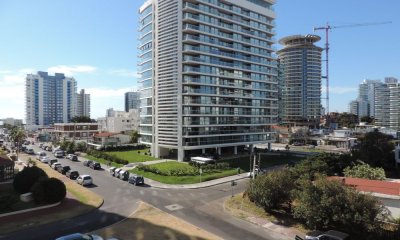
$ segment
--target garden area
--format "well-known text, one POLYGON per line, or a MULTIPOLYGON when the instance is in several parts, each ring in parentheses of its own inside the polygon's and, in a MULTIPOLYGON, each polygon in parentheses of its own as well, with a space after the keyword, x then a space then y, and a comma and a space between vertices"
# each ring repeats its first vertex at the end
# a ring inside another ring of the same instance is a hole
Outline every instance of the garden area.
MULTIPOLYGON (((200 182, 200 166, 202 171, 201 178, 202 183, 203 182, 234 175, 240 173, 248 172, 250 168, 250 156, 248 157, 241 157, 230 159, 219 160, 214 163, 205 164, 201 165, 194 163, 170 162, 166 162, 149 165, 141 165, 130 171, 133 173, 138 174, 162 183, 171 184, 191 184, 200 182)), ((278 165, 287 164, 298 161, 302 158, 287 156, 282 156, 260 155, 262 160, 256 162, 261 162, 261 168, 266 168, 278 165)), ((253 166, 253 157, 251 163, 253 166)))
POLYGON ((132 163, 144 162, 149 161, 158 160, 157 158, 150 156, 150 148, 144 148, 142 149, 130 150, 108 151, 88 150, 87 153, 86 158, 99 162, 106 165, 111 162, 111 166, 120 167, 127 164, 132 163))

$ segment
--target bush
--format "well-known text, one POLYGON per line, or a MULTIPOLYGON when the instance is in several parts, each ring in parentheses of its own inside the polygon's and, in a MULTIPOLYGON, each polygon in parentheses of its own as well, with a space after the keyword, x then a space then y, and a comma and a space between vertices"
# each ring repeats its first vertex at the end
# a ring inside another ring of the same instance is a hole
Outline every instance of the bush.
POLYGON ((295 182, 291 173, 289 170, 281 170, 272 172, 266 175, 262 175, 251 181, 246 193, 251 201, 257 205, 264 208, 268 213, 272 210, 281 208, 286 203, 290 210, 292 198, 291 197, 291 192, 295 187, 295 182))
POLYGON ((66 187, 64 183, 60 180, 56 178, 47 178, 45 179, 41 179, 34 184, 31 189, 35 202, 40 203, 48 203, 50 204, 59 202, 65 198, 66 194, 66 187))
POLYGON ((0 213, 8 211, 12 209, 12 205, 19 201, 18 197, 17 196, 12 194, 10 194, 6 195, 0 196, 0 213))
POLYGON ((39 178, 48 178, 47 174, 40 168, 36 167, 37 166, 33 166, 31 167, 26 167, 20 172, 15 176, 13 184, 14 190, 20 194, 21 194, 29 192, 31 188, 34 184, 39 178))
POLYGON ((344 169, 344 175, 347 177, 363 178, 373 180, 384 180, 385 178, 385 172, 383 168, 373 168, 367 164, 360 164, 353 167, 348 167, 344 169))

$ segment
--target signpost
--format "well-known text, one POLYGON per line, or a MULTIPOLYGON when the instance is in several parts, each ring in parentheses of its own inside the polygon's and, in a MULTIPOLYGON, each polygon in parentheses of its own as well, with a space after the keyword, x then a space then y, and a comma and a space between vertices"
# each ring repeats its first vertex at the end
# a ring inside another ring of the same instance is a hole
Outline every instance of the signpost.
POLYGON ((200 184, 202 181, 201 177, 202 173, 202 169, 200 167, 199 171, 200 175, 200 184))
POLYGON ((236 187, 237 183, 233 180, 231 182, 232 196, 233 197, 234 195, 233 190, 235 185, 236 187))

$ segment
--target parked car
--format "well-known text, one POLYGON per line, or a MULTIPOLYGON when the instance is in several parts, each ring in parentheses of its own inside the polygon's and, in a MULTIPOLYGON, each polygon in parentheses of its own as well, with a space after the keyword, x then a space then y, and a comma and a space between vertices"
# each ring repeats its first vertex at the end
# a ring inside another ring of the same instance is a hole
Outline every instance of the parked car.
POLYGON ((124 181, 128 180, 129 176, 130 173, 128 171, 124 170, 123 170, 119 172, 119 179, 124 180, 124 181))
POLYGON ((58 158, 62 158, 64 156, 64 152, 61 150, 57 151, 54 153, 54 156, 58 158))
POLYGON ((93 184, 93 180, 91 176, 89 175, 80 175, 76 180, 78 184, 82 184, 80 185, 84 186, 93 184))
POLYGON ((305 237, 305 240, 346 240, 350 239, 350 238, 349 234, 334 230, 330 230, 326 232, 315 231, 307 233, 305 237))
POLYGON ((71 161, 78 161, 78 157, 76 155, 72 154, 71 155, 69 158, 71 161))
POLYGON ((53 148, 52 151, 53 154, 56 152, 61 150, 60 146, 53 148))
POLYGON ((95 170, 97 170, 101 169, 101 167, 100 163, 94 161, 90 163, 89 166, 91 168, 95 170))
POLYGON ((62 166, 62 164, 58 162, 54 163, 51 165, 52 170, 53 169, 56 170, 58 166, 62 166))
POLYGON ((142 185, 144 184, 144 180, 143 176, 132 174, 134 175, 130 175, 128 179, 128 182, 135 185, 142 185))
POLYGON ((28 154, 33 155, 34 154, 34 150, 30 148, 27 148, 25 152, 28 154))
POLYGON ((42 148, 43 147, 43 143, 39 143, 39 148, 42 148))
POLYGON ((38 152, 37 154, 37 158, 39 161, 41 156, 42 157, 48 155, 44 152, 38 152))
POLYGON ((50 157, 44 156, 42 158, 41 156, 39 160, 43 163, 48 163, 50 159, 48 158, 50 157))
POLYGON ((114 171, 118 168, 114 167, 110 167, 109 169, 110 175, 114 176, 112 175, 114 175, 114 171))
POLYGON ((48 161, 48 165, 51 166, 55 163, 59 162, 58 161, 57 159, 52 159, 48 161))
POLYGON ((52 147, 50 146, 48 146, 46 150, 50 152, 52 151, 52 147))
POLYGON ((74 154, 67 154, 66 159, 71 159, 71 156, 74 154))
POLYGON ((74 180, 77 179, 78 175, 79 177, 79 172, 75 170, 70 170, 66 172, 66 176, 69 178, 74 180))
POLYGON ((55 240, 102 240, 104 239, 100 236, 92 234, 87 234, 77 233, 73 233, 75 234, 66 235, 58 238, 55 240))
POLYGON ((72 169, 68 166, 59 166, 58 168, 57 166, 57 171, 60 172, 60 173, 65 175, 67 171, 68 173, 68 171, 72 169))
POLYGON ((116 168, 118 169, 115 169, 113 176, 119 178, 119 172, 123 170, 120 168, 116 168))
POLYGON ((84 167, 85 166, 88 166, 94 161, 90 160, 86 160, 84 161, 83 162, 84 167))

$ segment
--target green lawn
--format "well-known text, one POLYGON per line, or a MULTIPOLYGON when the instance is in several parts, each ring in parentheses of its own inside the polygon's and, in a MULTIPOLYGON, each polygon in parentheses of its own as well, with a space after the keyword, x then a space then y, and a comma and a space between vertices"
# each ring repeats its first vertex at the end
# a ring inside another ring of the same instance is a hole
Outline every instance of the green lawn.
MULTIPOLYGON (((200 175, 194 176, 165 176, 157 174, 150 172, 143 171, 138 169, 134 169, 129 172, 141 175, 147 178, 149 178, 162 183, 171 184, 185 184, 200 183, 200 175)), ((237 169, 230 169, 228 170, 222 170, 211 173, 203 173, 201 177, 201 181, 207 181, 237 174, 237 169)), ((187 164, 178 162, 164 162, 151 165, 154 167, 156 167, 161 171, 168 171, 171 169, 178 169, 195 168, 187 164)))
POLYGON ((143 162, 147 161, 158 160, 157 158, 147 155, 144 155, 145 151, 147 154, 149 150, 149 148, 145 148, 147 149, 139 150, 121 151, 119 151, 105 152, 110 155, 114 155, 120 158, 128 161, 132 163, 139 162, 143 162))
MULTIPOLYGON (((292 161, 296 162, 301 160, 305 158, 283 155, 273 156, 275 155, 260 155, 261 157, 261 168, 266 168, 278 165, 287 164, 292 161)), ((235 168, 239 167, 243 170, 245 171, 249 171, 250 167, 250 156, 245 156, 241 157, 222 160, 222 162, 228 162, 232 165, 231 166, 235 168)), ((251 161, 251 165, 253 165, 254 159, 252 156, 251 161)), ((258 154, 257 156, 257 162, 258 160, 258 154)))
MULTIPOLYGON (((93 156, 89 155, 85 155, 84 157, 90 160, 96 161, 104 165, 108 165, 109 161, 101 158, 97 158, 93 156)), ((114 162, 111 162, 111 166, 117 167, 118 168, 123 167, 123 164, 119 164, 114 162)))

